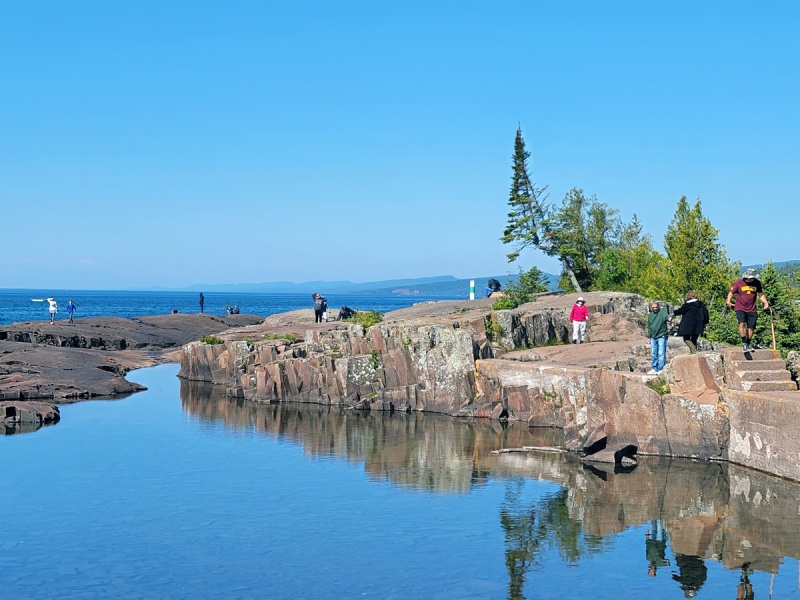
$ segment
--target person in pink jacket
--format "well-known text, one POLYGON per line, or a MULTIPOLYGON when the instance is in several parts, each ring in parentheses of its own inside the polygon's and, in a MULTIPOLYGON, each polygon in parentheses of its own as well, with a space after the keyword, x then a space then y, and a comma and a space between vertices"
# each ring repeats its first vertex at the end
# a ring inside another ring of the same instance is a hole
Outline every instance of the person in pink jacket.
POLYGON ((586 324, 589 314, 588 308, 585 305, 585 300, 580 296, 572 308, 569 319, 572 323, 573 327, 572 343, 583 343, 586 331, 586 324))

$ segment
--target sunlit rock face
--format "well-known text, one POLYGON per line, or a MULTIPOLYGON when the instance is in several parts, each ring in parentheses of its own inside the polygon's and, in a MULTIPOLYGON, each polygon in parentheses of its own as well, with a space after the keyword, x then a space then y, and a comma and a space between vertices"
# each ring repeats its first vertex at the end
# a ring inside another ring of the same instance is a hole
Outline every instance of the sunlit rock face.
MULTIPOLYGON (((634 294, 593 292, 584 295, 590 314, 586 344, 572 344, 568 314, 577 296, 550 296, 512 310, 492 311, 491 300, 431 302, 386 314, 384 321, 367 329, 356 323, 311 324, 311 311, 297 311, 268 318, 260 325, 223 333, 223 344, 212 346, 196 342, 183 347, 180 377, 222 385, 228 396, 260 402, 304 402, 380 411, 425 411, 526 423, 533 427, 563 428, 566 447, 580 452, 592 436, 604 435, 612 446, 634 445, 643 454, 731 460, 774 472, 767 454, 756 463, 747 427, 751 415, 729 388, 729 380, 751 381, 765 376, 751 373, 737 349, 691 355, 679 340, 669 340, 667 368, 660 378, 645 374, 650 366, 649 341, 643 336, 648 301, 634 294), (741 426, 731 428, 731 397, 741 426)), ((783 455, 800 452, 787 438, 781 447, 783 455)), ((800 479, 800 472, 784 476, 800 479)))

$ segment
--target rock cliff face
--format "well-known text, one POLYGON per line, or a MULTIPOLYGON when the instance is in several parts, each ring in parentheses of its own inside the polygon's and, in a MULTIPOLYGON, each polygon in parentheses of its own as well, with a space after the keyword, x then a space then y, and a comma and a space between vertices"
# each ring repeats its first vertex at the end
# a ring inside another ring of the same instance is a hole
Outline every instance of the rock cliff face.
MULTIPOLYGON (((426 303, 387 314, 384 322, 367 329, 352 323, 311 324, 306 310, 277 316, 245 331, 231 330, 222 335, 225 343, 212 346, 195 341, 182 349, 180 378, 225 386, 228 396, 269 403, 287 401, 339 405, 366 410, 428 411, 452 415, 522 421, 531 426, 562 427, 568 448, 579 451, 591 441, 605 439, 609 445, 635 445, 641 453, 709 459, 728 459, 731 430, 726 395, 724 355, 713 352, 690 355, 680 340, 669 340, 670 363, 664 380, 646 374, 650 364, 649 341, 643 336, 647 300, 629 293, 584 293, 590 312, 587 344, 571 345, 568 315, 576 296, 550 296, 509 311, 493 311, 489 300, 426 303), (303 341, 289 342, 294 335, 303 341)), ((779 474, 800 480, 800 472, 779 474)))

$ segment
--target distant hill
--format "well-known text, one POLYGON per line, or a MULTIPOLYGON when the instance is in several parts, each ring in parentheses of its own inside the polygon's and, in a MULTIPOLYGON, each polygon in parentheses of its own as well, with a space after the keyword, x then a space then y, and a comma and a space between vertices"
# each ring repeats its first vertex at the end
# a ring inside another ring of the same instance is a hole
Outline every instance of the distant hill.
MULTIPOLYGON (((460 279, 449 275, 421 278, 399 279, 356 283, 349 281, 315 281, 299 283, 287 282, 273 282, 238 284, 197 284, 182 289, 186 291, 257 293, 273 293, 296 294, 318 292, 324 294, 368 294, 381 295, 398 294, 468 298, 470 279, 460 279)), ((497 279, 504 288, 510 277, 509 275, 475 277, 475 297, 482 297, 485 293, 489 278, 497 279)), ((550 290, 557 290, 557 275, 546 274, 550 290)))
MULTIPOLYGON (((453 279, 452 280, 399 286, 381 287, 368 291, 358 292, 365 294, 378 294, 382 295, 393 294, 400 294, 434 296, 459 297, 468 298, 470 289, 470 279, 453 279)), ((509 279, 516 276, 502 275, 475 278, 475 293, 478 298, 485 296, 485 292, 490 278, 497 279, 504 288, 507 284, 509 279)), ((548 287, 552 292, 558 289, 558 276, 545 273, 548 279, 548 287)))
POLYGON ((289 294, 311 293, 318 292, 324 294, 344 294, 373 293, 375 289, 400 288, 410 286, 454 282, 459 280, 452 276, 438 276, 434 277, 401 279, 356 283, 349 281, 314 281, 298 283, 290 282, 273 282, 238 284, 196 284, 183 289, 190 291, 219 292, 282 293, 289 294))

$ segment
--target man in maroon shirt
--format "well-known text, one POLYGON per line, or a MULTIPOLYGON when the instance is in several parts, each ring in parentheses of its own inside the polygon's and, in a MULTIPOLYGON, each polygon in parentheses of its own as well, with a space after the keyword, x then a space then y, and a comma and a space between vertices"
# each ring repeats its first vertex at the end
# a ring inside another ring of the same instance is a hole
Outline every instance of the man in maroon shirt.
POLYGON ((735 281, 726 299, 726 305, 730 308, 734 308, 736 313, 744 352, 749 352, 753 350, 752 342, 757 318, 756 304, 758 298, 762 302, 764 310, 769 310, 769 304, 763 292, 761 283, 758 278, 758 274, 754 269, 748 268, 741 277, 735 281), (734 294, 736 294, 735 304, 731 303, 734 294))

